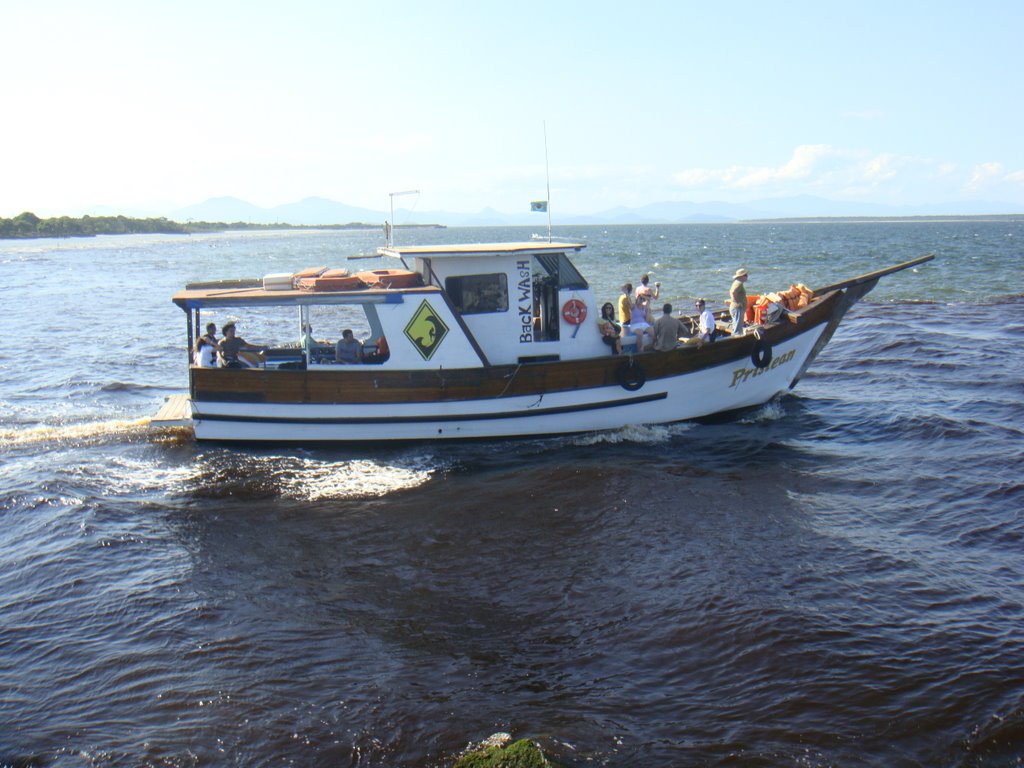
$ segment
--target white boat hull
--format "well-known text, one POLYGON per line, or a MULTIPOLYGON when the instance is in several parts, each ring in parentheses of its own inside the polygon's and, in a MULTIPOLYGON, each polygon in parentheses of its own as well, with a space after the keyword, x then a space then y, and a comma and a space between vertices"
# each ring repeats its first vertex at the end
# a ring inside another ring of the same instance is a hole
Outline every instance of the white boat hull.
MULTIPOLYGON (((826 327, 822 325, 774 347, 772 362, 766 368, 756 368, 748 358, 679 375, 648 381, 632 392, 618 385, 533 395, 456 401, 372 404, 307 404, 301 403, 193 402, 193 426, 196 439, 220 441, 317 443, 511 438, 613 430, 629 425, 672 423, 763 404, 793 385, 826 327)), ((642 363, 644 355, 634 358, 642 363)))

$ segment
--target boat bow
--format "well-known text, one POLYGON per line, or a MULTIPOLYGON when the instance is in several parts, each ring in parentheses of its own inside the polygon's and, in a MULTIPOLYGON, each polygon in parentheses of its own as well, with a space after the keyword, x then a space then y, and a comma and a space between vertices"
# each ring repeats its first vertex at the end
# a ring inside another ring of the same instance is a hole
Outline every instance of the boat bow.
POLYGON ((911 260, 812 291, 815 298, 823 297, 832 292, 842 291, 842 296, 836 303, 831 317, 822 334, 811 350, 790 386, 790 390, 797 384, 821 351, 831 339, 848 310, 875 287, 881 277, 915 267, 934 259, 936 254, 932 253, 911 260))

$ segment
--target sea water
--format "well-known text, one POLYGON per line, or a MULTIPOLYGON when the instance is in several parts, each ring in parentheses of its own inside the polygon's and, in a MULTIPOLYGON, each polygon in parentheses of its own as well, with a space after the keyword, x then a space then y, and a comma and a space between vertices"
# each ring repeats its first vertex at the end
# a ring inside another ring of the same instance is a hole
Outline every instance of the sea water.
MULTIPOLYGON (((735 224, 564 228, 555 234, 588 246, 575 260, 604 302, 646 272, 662 284, 662 299, 688 311, 697 295, 721 307, 735 268, 750 270, 749 292, 831 284, 934 251, 936 261, 887 277, 855 308, 796 390, 761 408, 713 423, 643 426, 588 437, 374 448, 274 449, 197 445, 183 433, 151 433, 146 426, 165 396, 186 390, 185 314, 168 300, 186 281, 254 277, 311 266, 394 267, 372 257, 380 233, 299 231, 0 242, 0 526, 0 765, 107 766, 444 766, 467 744, 500 730, 535 739, 565 765, 1002 766, 1024 760, 1024 482, 1024 297, 1019 280, 1024 223, 962 222, 735 224)), ((397 230, 397 243, 528 239, 533 229, 397 230)), ((239 315, 239 335, 260 344, 256 321, 239 315)))

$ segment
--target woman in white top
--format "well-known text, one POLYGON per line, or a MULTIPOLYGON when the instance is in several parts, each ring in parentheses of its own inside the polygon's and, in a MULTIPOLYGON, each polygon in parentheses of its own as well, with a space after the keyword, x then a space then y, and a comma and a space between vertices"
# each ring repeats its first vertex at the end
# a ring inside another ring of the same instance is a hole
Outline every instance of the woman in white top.
POLYGON ((205 336, 201 336, 197 341, 193 357, 194 364, 200 367, 211 368, 216 366, 216 346, 210 343, 209 339, 205 336))
POLYGON ((629 329, 636 337, 637 353, 644 351, 644 335, 649 336, 650 340, 649 345, 653 345, 655 340, 653 327, 650 321, 649 302, 646 296, 638 296, 631 309, 629 329))

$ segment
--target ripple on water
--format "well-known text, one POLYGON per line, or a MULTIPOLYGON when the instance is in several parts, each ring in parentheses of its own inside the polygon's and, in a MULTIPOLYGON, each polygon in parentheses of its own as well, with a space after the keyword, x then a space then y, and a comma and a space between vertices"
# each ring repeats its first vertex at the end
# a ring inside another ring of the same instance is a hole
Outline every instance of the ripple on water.
MULTIPOLYGON (((47 358, 0 366, 0 684, 0 762, 66 766, 446 765, 465 744, 499 730, 561 744, 567 765, 892 765, 988 768, 1019 763, 1024 754, 1020 628, 1024 625, 1022 435, 1021 297, 978 303, 953 278, 968 261, 955 256, 884 282, 850 315, 793 394, 727 419, 558 439, 401 449, 256 450, 195 444, 185 433, 151 435, 144 424, 167 387, 184 389, 181 314, 166 298, 189 278, 258 274, 337 260, 341 248, 362 251, 365 235, 305 234, 82 243, 8 263, 39 301, 61 301, 62 312, 45 334, 25 301, 4 308, 28 348, 43 348, 55 331, 80 351, 55 366, 47 358), (91 342, 110 325, 111 311, 75 284, 52 296, 53 274, 74 269, 91 287, 106 290, 112 263, 140 277, 118 294, 138 356, 117 360, 91 342)), ((693 226, 666 228, 644 245, 613 227, 580 256, 599 295, 614 296, 623 277, 656 267, 667 291, 722 291, 738 261, 769 282, 860 275, 892 250, 920 252, 904 235, 917 225, 693 226)), ((1019 248, 982 262, 966 224, 962 253, 992 274, 973 274, 969 289, 1000 297, 1019 248)))

